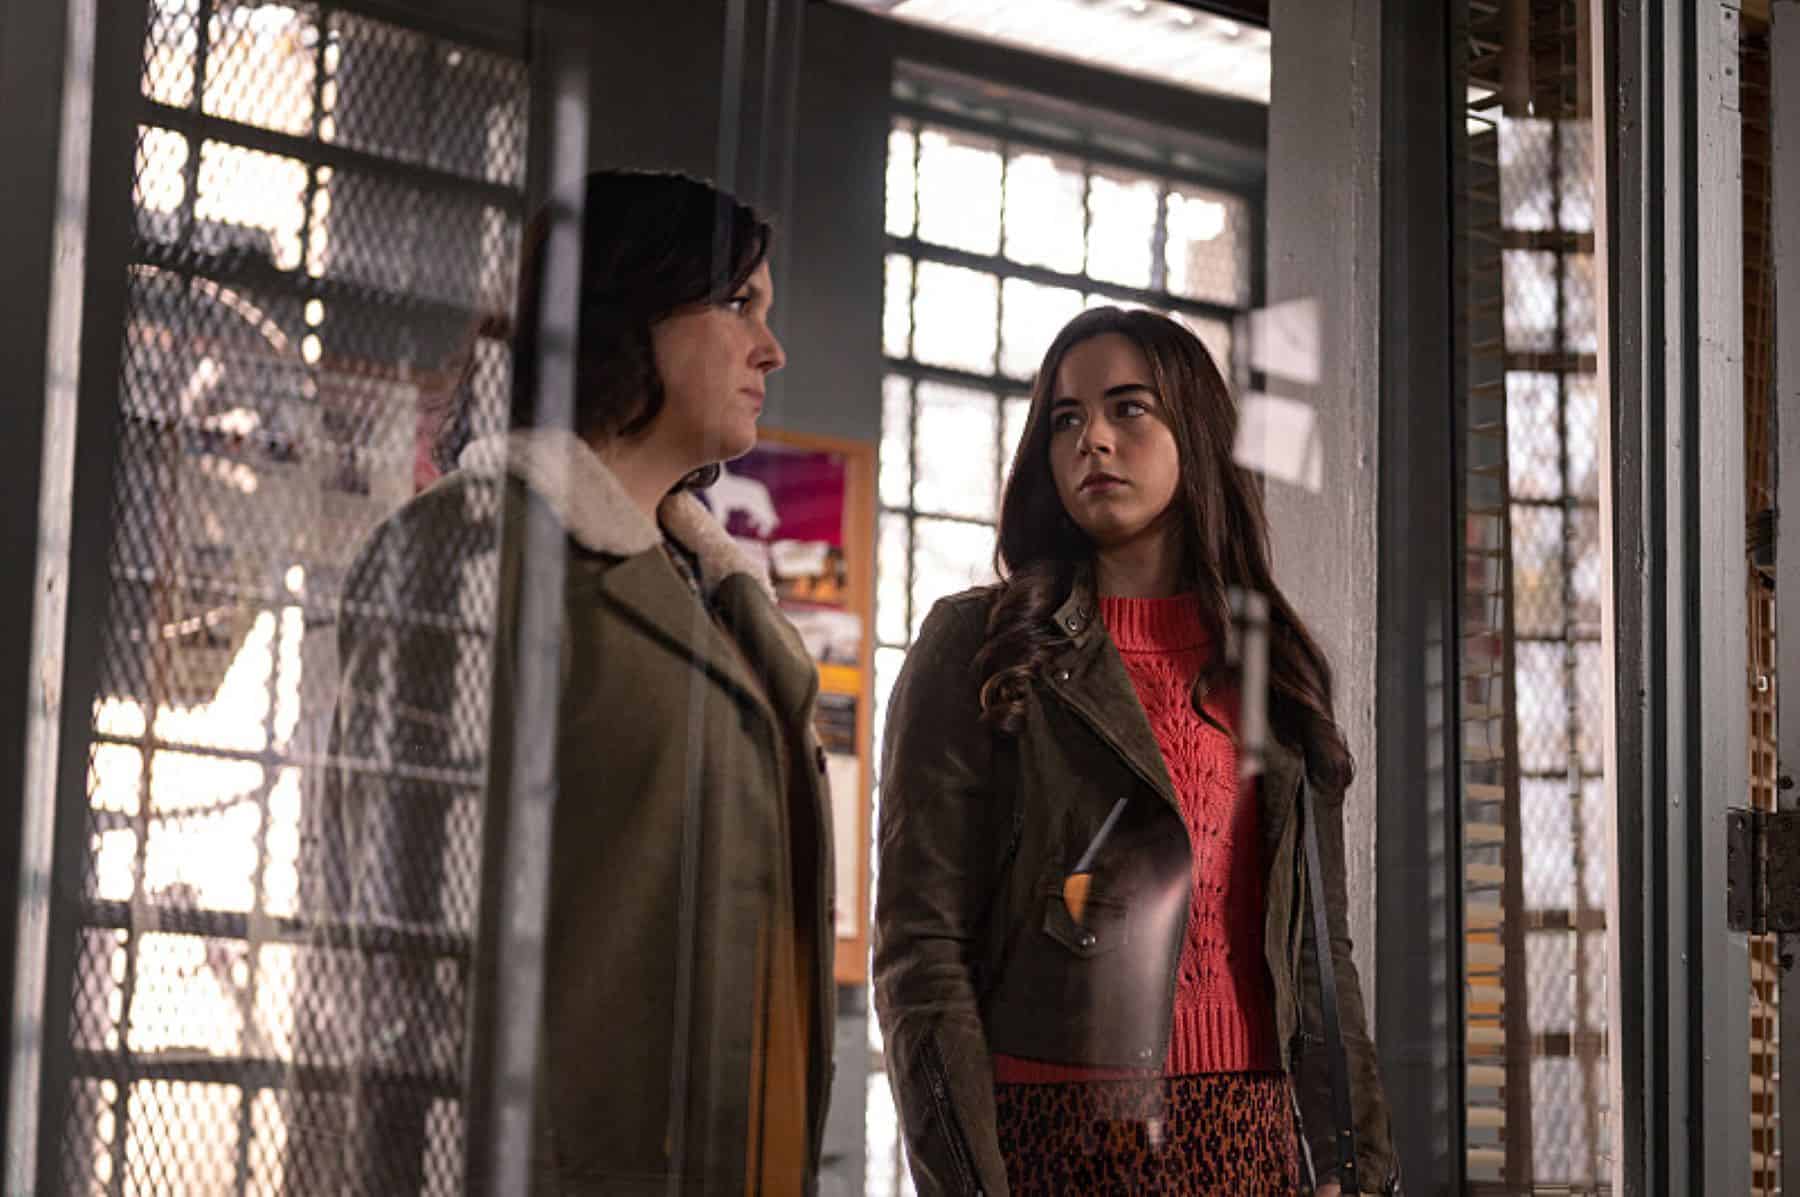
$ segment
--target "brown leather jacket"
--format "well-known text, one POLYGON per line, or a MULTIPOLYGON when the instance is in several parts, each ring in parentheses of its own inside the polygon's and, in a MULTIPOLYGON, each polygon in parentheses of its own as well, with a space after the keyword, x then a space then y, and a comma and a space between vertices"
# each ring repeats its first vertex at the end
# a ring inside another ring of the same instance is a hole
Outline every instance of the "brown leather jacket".
MULTIPOLYGON (((1177 964, 1187 916, 1190 848, 1164 761, 1124 666, 1099 620, 1091 584, 1081 580, 1053 618, 1065 642, 1039 675, 1017 737, 993 733, 981 722, 974 659, 983 642, 993 592, 979 589, 940 602, 927 618, 891 695, 883 764, 874 945, 875 1000, 914 1180, 921 1194, 1004 1194, 1008 1186, 997 1140, 990 1051, 1086 1066, 1152 1066, 1167 1054, 1177 964), (1133 799, 1095 863, 1085 922, 1074 925, 1060 896, 1062 879, 1120 797, 1133 799)), ((1323 1170, 1330 1158, 1331 1106, 1311 921, 1305 909, 1298 811, 1302 758, 1287 746, 1271 743, 1260 793, 1266 884, 1265 950, 1282 1066, 1292 1073, 1306 1141, 1323 1170)), ((1320 792, 1316 803, 1331 942, 1352 1081, 1361 1184, 1379 1193, 1395 1172, 1388 1117, 1348 935, 1341 793, 1320 792)))

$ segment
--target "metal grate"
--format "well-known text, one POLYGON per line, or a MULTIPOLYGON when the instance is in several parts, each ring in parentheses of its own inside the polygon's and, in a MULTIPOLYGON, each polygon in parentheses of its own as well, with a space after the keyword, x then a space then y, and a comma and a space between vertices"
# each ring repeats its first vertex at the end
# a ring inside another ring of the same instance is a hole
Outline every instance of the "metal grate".
POLYGON ((344 678, 337 657, 346 569, 370 528, 434 475, 429 434, 448 390, 466 388, 478 424, 503 422, 509 367, 499 334, 510 306, 526 164, 528 79, 524 62, 490 49, 429 36, 327 4, 157 0, 147 6, 117 466, 109 557, 111 590, 89 758, 89 807, 58 1189, 73 1193, 459 1192, 469 949, 476 917, 494 583, 492 541, 462 546, 463 567, 377 552, 342 611, 371 649, 344 678))
POLYGON ((1475 1191, 1588 1193, 1605 1191, 1609 1142, 1605 1089, 1606 845, 1601 753, 1606 669, 1599 646, 1601 567, 1598 518, 1592 131, 1582 69, 1585 29, 1577 5, 1561 0, 1471 4, 1467 57, 1465 237, 1469 261, 1469 448, 1465 622, 1465 846, 1468 935, 1468 1176, 1475 1191))

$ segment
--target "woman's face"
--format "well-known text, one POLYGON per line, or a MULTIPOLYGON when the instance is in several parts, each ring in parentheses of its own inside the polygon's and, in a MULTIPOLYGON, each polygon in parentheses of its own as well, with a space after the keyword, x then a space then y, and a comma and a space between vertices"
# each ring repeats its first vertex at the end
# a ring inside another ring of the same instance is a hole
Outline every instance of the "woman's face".
POLYGON ((1051 398, 1050 464, 1058 495, 1071 518, 1101 548, 1117 547, 1152 531, 1170 507, 1180 484, 1179 453, 1164 402, 1152 387, 1153 374, 1143 353, 1132 340, 1118 333, 1105 333, 1082 341, 1066 352, 1057 370, 1051 398))
POLYGON ((767 323, 773 296, 771 275, 765 261, 727 301, 672 314, 651 326, 655 362, 665 395, 664 405, 648 433, 688 470, 742 456, 756 444, 758 418, 763 408, 766 377, 785 363, 785 353, 767 323))

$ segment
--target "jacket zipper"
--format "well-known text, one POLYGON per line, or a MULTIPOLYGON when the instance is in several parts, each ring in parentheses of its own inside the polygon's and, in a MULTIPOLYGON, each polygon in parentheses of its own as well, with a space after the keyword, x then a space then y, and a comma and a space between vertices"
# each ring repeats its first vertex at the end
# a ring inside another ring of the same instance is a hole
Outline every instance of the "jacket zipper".
POLYGON ((939 1120, 943 1127, 949 1154, 965 1192, 976 1197, 982 1197, 983 1192, 976 1177, 972 1150, 950 1100, 947 1079, 942 1067, 935 1039, 929 1039, 925 1047, 923 1063, 939 1120))

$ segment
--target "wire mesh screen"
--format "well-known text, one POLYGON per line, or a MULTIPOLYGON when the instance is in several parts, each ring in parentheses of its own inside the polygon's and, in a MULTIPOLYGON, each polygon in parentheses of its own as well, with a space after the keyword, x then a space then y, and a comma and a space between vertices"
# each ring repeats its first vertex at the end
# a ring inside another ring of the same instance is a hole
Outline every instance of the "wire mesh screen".
POLYGON ((92 739, 59 1190, 74 1193, 450 1193, 461 1189, 468 962, 475 921, 494 583, 492 543, 464 545, 465 568, 374 556, 341 618, 374 629, 405 624, 407 635, 373 637, 433 657, 426 672, 397 652, 372 652, 345 686, 337 655, 346 571, 368 530, 435 475, 430 434, 453 395, 478 425, 504 421, 509 359, 496 333, 509 310, 526 165, 528 76, 517 57, 412 31, 327 4, 154 0, 148 7, 134 189, 135 227, 119 403, 121 426, 109 554, 111 589, 92 739))
POLYGON ((1593 211, 1595 184, 1583 7, 1564 0, 1534 0, 1527 4, 1471 3, 1467 66, 1465 227, 1469 274, 1469 471, 1466 522, 1464 753, 1468 952, 1468 1174, 1474 1191, 1593 1193, 1608 1189, 1611 1111, 1606 1106, 1606 878, 1610 863, 1601 752, 1607 667, 1602 655, 1593 211))

